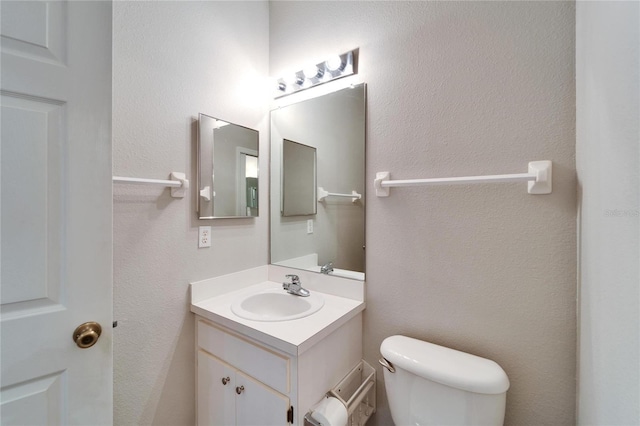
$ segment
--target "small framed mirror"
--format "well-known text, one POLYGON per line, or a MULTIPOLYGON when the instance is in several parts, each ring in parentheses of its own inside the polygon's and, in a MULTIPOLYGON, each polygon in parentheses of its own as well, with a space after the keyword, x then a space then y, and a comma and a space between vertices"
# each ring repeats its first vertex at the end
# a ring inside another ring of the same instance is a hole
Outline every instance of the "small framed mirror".
POLYGON ((282 178, 282 216, 315 215, 317 210, 316 183, 316 148, 286 139, 283 139, 282 178))
POLYGON ((197 151, 198 171, 197 175, 198 195, 197 210, 199 219, 234 218, 246 218, 257 217, 259 213, 258 205, 259 197, 258 141, 259 135, 258 131, 215 118, 201 113, 198 119, 198 134, 197 151))

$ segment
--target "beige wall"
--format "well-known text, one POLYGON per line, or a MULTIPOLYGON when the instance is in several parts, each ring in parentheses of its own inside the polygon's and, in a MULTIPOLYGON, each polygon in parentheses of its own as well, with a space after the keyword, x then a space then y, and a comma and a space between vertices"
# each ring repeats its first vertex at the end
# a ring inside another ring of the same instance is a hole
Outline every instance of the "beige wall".
MULTIPOLYGON (((190 425, 195 423, 195 375, 193 317, 189 310, 188 282, 194 281, 266 264, 268 235, 268 197, 260 197, 261 216, 255 219, 200 221, 196 219, 195 121, 199 112, 260 130, 261 170, 268 170, 268 132, 266 94, 262 90, 268 70, 268 7, 266 2, 114 2, 113 79, 113 174, 117 175, 166 179, 171 171, 185 171, 192 184, 188 196, 183 199, 170 198, 169 190, 150 187, 115 186, 114 193, 114 316, 119 325, 114 331, 114 425, 190 425), (197 249, 197 229, 198 225, 212 225, 212 249, 197 249)), ((263 174, 260 190, 265 195, 268 188, 267 174, 263 174)))
MULTIPOLYGON (((574 31, 575 11, 572 2, 271 2, 270 7, 270 70, 272 75, 355 48, 360 47, 360 80, 368 83, 367 170, 367 308, 364 319, 364 353, 369 363, 377 363, 380 342, 387 336, 400 333, 494 359, 506 370, 511 382, 507 404, 506 425, 566 425, 575 424, 576 330, 576 232, 574 31), (525 184, 392 189, 390 198, 375 198, 372 185, 376 171, 390 170, 394 179, 523 172, 531 160, 553 160, 554 186, 552 195, 528 196, 525 184)), ((380 380, 379 426, 390 423, 380 380)))

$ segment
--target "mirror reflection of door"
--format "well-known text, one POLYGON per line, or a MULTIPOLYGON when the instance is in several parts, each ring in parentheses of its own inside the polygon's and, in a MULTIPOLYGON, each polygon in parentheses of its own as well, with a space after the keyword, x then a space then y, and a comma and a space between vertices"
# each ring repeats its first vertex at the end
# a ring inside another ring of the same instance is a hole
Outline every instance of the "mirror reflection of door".
POLYGON ((237 167, 236 184, 237 192, 236 215, 253 217, 258 215, 258 158, 257 151, 250 150, 242 147, 237 147, 237 167))

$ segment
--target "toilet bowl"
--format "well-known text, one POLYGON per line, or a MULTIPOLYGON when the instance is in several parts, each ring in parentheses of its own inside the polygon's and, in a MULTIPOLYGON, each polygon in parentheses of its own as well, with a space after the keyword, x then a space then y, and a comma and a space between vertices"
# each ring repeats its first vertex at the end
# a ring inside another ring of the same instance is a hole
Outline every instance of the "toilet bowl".
POLYGON ((380 350, 383 357, 379 362, 385 367, 383 371, 386 392, 392 417, 396 426, 415 425, 472 425, 495 426, 502 425, 504 421, 506 393, 509 387, 509 381, 503 369, 493 361, 466 353, 404 336, 390 336, 382 342, 380 350))

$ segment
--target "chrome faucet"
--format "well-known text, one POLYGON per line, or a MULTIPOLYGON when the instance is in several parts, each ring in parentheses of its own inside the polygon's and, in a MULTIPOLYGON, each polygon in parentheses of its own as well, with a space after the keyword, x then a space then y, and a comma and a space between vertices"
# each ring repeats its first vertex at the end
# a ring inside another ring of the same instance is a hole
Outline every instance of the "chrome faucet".
POLYGON ((305 289, 301 286, 300 280, 298 276, 293 274, 290 274, 285 276, 291 280, 291 282, 283 282, 283 289, 289 293, 295 295, 303 297, 308 297, 310 294, 309 290, 305 289))
POLYGON ((328 262, 328 263, 322 266, 320 270, 321 273, 325 274, 329 274, 329 273, 334 271, 333 264, 332 262, 328 262))

